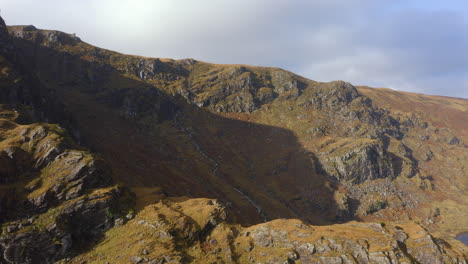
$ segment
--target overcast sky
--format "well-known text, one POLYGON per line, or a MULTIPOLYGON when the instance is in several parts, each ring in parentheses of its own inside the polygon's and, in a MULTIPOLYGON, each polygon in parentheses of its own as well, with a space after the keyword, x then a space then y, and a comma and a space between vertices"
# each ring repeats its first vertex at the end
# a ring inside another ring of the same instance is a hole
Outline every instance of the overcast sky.
POLYGON ((462 0, 137 0, 0 0, 1 15, 8 24, 32 24, 39 28, 54 29, 76 34, 83 40, 97 46, 129 54, 180 59, 189 58, 218 63, 233 63, 281 67, 317 81, 345 80, 357 85, 366 85, 422 93, 468 98, 468 0, 462 0))

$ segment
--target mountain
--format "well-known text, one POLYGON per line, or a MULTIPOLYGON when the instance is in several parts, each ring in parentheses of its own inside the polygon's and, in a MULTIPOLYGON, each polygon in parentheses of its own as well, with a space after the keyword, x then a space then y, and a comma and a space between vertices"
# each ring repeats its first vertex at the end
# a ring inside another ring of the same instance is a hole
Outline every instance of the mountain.
POLYGON ((453 238, 468 227, 467 163, 468 121, 468 100, 415 94, 352 85, 342 81, 323 83, 310 80, 278 68, 212 64, 190 59, 179 60, 150 58, 126 55, 88 45, 74 35, 52 30, 41 30, 31 26, 6 26, 1 20, 0 31, 1 58, 0 85, 0 221, 3 227, 0 237, 0 262, 13 263, 189 263, 466 263, 466 246, 453 238))

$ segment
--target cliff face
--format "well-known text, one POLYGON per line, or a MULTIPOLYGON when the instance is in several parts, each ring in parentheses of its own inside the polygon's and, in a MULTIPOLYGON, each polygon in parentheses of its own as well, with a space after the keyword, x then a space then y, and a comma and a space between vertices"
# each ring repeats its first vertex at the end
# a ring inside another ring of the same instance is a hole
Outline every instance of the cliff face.
MULTIPOLYGON (((41 85, 35 76, 24 70, 18 59, 19 55, 9 36, 4 24, 0 23, 1 66, 0 81, 1 96, 0 107, 0 223, 2 227, 0 235, 0 263, 51 263, 80 249, 83 243, 97 237, 111 226, 113 218, 109 212, 118 215, 126 212, 132 205, 132 195, 125 189, 113 185, 110 167, 101 159, 74 144, 67 132, 56 124, 40 123, 32 122, 53 111, 54 101, 47 101, 49 94, 41 94, 41 85)), ((48 118, 62 116, 63 112, 57 112, 48 118)))
POLYGON ((56 125, 41 123, 18 123, 24 113, 16 106, 0 104, 0 221, 2 228, 0 235, 0 261, 8 263, 49 263, 69 255, 71 251, 79 249, 81 244, 99 235, 113 225, 113 215, 124 214, 132 205, 132 195, 124 189, 112 185, 111 170, 101 159, 73 145, 65 131, 56 125))
MULTIPOLYGON (((131 226, 157 228, 142 234, 161 237, 164 242, 149 240, 156 253, 151 257, 130 248, 119 261, 151 261, 240 262, 324 262, 349 263, 421 262, 434 258, 434 263, 463 262, 463 253, 424 233, 427 228, 460 247, 451 237, 467 225, 466 173, 464 167, 468 159, 466 131, 458 122, 468 123, 468 102, 462 99, 431 100, 437 106, 444 104, 449 114, 457 114, 457 120, 442 122, 426 108, 407 109, 400 99, 386 102, 387 91, 355 87, 343 81, 319 83, 280 69, 233 65, 216 65, 188 59, 182 60, 156 59, 125 55, 87 45, 75 36, 52 30, 40 30, 32 26, 0 26, 2 58, 0 102, 2 107, 0 170, 2 189, 0 212, 6 228, 0 239, 5 261, 17 263, 46 259, 50 261, 85 252, 90 246, 79 244, 89 237, 95 237, 114 225, 118 225, 107 233, 111 240, 73 259, 78 263, 82 260, 115 260, 108 243, 120 248, 122 243, 133 241, 131 226), (349 235, 328 233, 325 227, 313 226, 353 220, 408 221, 414 219, 421 223, 389 223, 387 228, 373 224, 344 224, 342 228, 358 228, 349 235), (132 203, 132 197, 124 188, 113 187, 112 181, 131 187, 136 196, 137 221, 124 217, 132 203), (218 199, 207 203, 192 199, 182 202, 168 196, 208 197, 218 199), (280 218, 299 218, 301 223, 290 220, 276 221, 251 228, 241 227, 280 218), (374 241, 374 232, 355 238, 360 228, 387 234, 374 241), (36 215, 38 226, 23 230, 32 215, 36 215), (402 241, 395 238, 401 228, 405 234, 415 233, 402 241), (322 238, 311 235, 316 228, 330 235, 322 238), (292 233, 308 232, 304 239, 288 236, 292 233), (72 142, 99 153, 100 158, 72 142), (215 245, 208 237, 222 236, 215 245), (43 219, 55 219, 52 223, 42 224, 43 219), (42 241, 35 247, 30 242, 36 239, 42 241), (180 210, 189 204, 194 211, 180 210), (383 245, 378 250, 371 247, 374 243, 383 245), (230 252, 217 249, 228 245, 230 252), (58 126, 45 123, 58 123, 70 133, 58 126), (272 260, 265 257, 273 251, 272 260), (428 240, 419 245, 425 235, 428 240), (244 251, 244 247, 259 247, 244 251), (159 259, 164 253, 169 259, 159 259)), ((411 96, 389 91, 422 107, 429 102, 411 96)))

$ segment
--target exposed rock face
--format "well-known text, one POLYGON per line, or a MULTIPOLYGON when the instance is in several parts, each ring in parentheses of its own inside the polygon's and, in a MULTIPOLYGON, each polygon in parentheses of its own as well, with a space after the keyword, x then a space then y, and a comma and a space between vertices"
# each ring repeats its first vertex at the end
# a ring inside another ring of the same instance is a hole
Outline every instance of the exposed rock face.
POLYGON ((55 45, 73 45, 81 41, 79 38, 72 34, 67 34, 62 32, 51 30, 38 33, 38 29, 32 25, 28 26, 20 26, 21 30, 15 31, 14 37, 25 38, 30 38, 32 37, 37 38, 37 41, 47 43, 48 46, 51 47, 55 45))
POLYGON ((290 94, 297 97, 300 92, 299 84, 292 74, 281 70, 269 71, 260 74, 254 72, 243 66, 230 66, 220 71, 215 69, 202 74, 198 74, 190 70, 197 62, 193 60, 184 60, 173 63, 162 62, 160 59, 143 59, 133 62, 124 68, 121 68, 125 73, 134 74, 141 79, 149 82, 154 81, 169 83, 174 82, 183 81, 181 87, 178 88, 176 92, 186 98, 189 102, 201 107, 206 107, 217 112, 251 112, 257 109, 262 105, 271 102, 281 94, 290 94))
POLYGON ((81 261, 106 261, 110 262, 129 259, 135 263, 273 263, 385 263, 466 263, 463 255, 431 237, 422 227, 410 222, 403 222, 391 224, 363 223, 352 222, 331 227, 323 226, 309 226, 297 220, 278 220, 246 228, 225 223, 225 208, 215 201, 204 199, 168 199, 145 208, 132 220, 108 233, 110 245, 99 245, 91 252, 71 260, 71 264, 81 261), (127 246, 127 251, 108 252, 108 249, 119 248, 123 240, 127 246), (137 237, 141 243, 132 243, 137 237), (130 255, 138 251, 140 255, 130 255))
MULTIPOLYGON (((95 237, 112 226, 113 218, 124 212, 131 204, 132 198, 125 189, 113 187, 110 169, 98 158, 84 151, 72 150, 73 146, 63 130, 55 125, 40 124, 18 125, 11 119, 2 119, 0 149, 0 213, 3 230, 0 236, 0 260, 9 263, 50 263, 69 254, 71 249, 76 248, 79 244, 95 237)), ((4 105, 0 105, 1 116, 14 116, 19 114, 4 105)))
POLYGON ((85 191, 91 188, 110 186, 111 182, 111 177, 109 169, 99 160, 90 159, 90 157, 80 152, 75 152, 69 151, 58 155, 54 161, 48 164, 41 176, 42 182, 49 181, 53 178, 53 182, 48 184, 50 185, 46 191, 42 192, 36 191, 42 187, 40 183, 33 186, 28 186, 29 191, 41 193, 34 198, 29 199, 31 203, 38 208, 47 208, 49 204, 60 203, 83 195, 85 191))
POLYGON ((115 210, 109 208, 118 208, 118 201, 123 194, 122 190, 114 189, 101 194, 97 193, 91 193, 83 197, 76 201, 67 202, 63 207, 51 208, 53 212, 44 214, 26 221, 22 220, 6 223, 7 231, 0 236, 0 247, 3 253, 2 258, 7 263, 51 263, 69 255, 73 249, 77 249, 83 243, 88 243, 106 230, 112 226, 112 216, 108 215, 108 210, 115 210))
POLYGON ((333 148, 327 151, 327 153, 320 153, 324 158, 324 169, 331 175, 340 181, 351 181, 356 184, 361 183, 367 180, 371 180, 379 178, 394 177, 394 174, 391 159, 386 152, 381 142, 377 141, 373 141, 374 142, 360 144, 357 146, 341 146, 339 149, 333 148))
POLYGON ((261 74, 255 73, 242 66, 233 66, 225 69, 221 72, 216 70, 210 72, 204 75, 194 77, 201 81, 192 82, 190 86, 186 88, 189 93, 193 95, 191 101, 201 107, 206 107, 218 112, 251 112, 257 109, 262 105, 271 102, 281 94, 289 93, 297 97, 300 92, 298 85, 298 81, 294 79, 293 75, 284 71, 274 71, 261 74))
MULTIPOLYGON (((364 231, 369 235, 375 232, 374 236, 367 237, 363 234, 357 239, 351 239, 337 236, 329 237, 323 235, 318 238, 313 234, 319 231, 305 225, 296 223, 296 227, 287 231, 279 229, 283 225, 273 222, 246 232, 252 240, 254 247, 258 247, 258 251, 268 252, 268 248, 275 248, 285 250, 282 257, 269 255, 268 260, 262 258, 265 263, 289 263, 299 259, 301 263, 411 263, 419 263, 465 263, 464 258, 458 258, 454 255, 450 256, 444 247, 431 238, 421 227, 407 223, 400 223, 412 232, 416 232, 418 238, 409 239, 404 230, 398 226, 383 227, 379 224, 369 223, 350 223, 337 228, 346 228, 350 233, 360 230, 364 231), (415 248, 422 249, 416 252, 415 248), (277 226, 272 228, 269 226, 277 226)), ((251 253, 249 259, 259 257, 251 253)))

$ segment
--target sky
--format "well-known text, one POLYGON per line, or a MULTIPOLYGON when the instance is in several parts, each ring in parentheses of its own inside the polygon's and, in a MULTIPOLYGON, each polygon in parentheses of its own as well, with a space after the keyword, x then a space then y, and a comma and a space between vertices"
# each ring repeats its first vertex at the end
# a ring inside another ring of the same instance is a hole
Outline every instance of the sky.
POLYGON ((9 25, 31 24, 44 29, 55 29, 70 33, 75 33, 84 41, 100 47, 128 54, 176 59, 189 58, 216 63, 280 67, 317 81, 345 80, 355 85, 364 85, 429 94, 468 98, 468 1, 463 0, 234 0, 25 0, 0 0, 1 15, 9 25))

